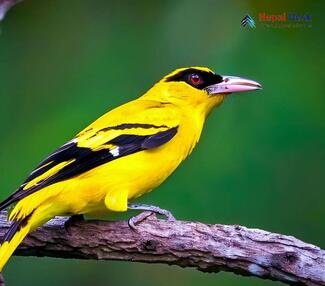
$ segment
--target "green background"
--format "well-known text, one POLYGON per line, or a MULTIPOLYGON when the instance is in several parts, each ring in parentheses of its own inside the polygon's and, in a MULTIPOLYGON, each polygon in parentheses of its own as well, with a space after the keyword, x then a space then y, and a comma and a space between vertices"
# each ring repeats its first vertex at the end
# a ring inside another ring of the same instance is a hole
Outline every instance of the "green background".
MULTIPOLYGON (((9 195, 40 160, 106 111, 142 94, 156 81, 174 68, 193 65, 208 66, 220 74, 244 76, 263 83, 263 91, 230 96, 209 118, 199 145, 193 154, 159 189, 140 199, 141 202, 152 203, 171 210, 178 219, 213 223, 238 224, 291 235, 325 248, 324 173, 325 169, 324 60, 324 2, 320 1, 167 1, 37 1, 29 0, 21 3, 11 10, 0 26, 0 112, 1 125, 0 154, 1 179, 0 183, 1 199, 9 195), (291 12, 312 14, 312 28, 265 28, 258 20, 258 12, 276 13, 291 12), (256 20, 256 29, 240 27, 240 20, 248 13, 256 20)), ((230 273, 204 274, 192 269, 183 269, 173 266, 119 262, 87 261, 22 257, 13 257, 5 269, 5 277, 8 285, 188 285, 275 285, 279 283, 238 276, 230 273)))

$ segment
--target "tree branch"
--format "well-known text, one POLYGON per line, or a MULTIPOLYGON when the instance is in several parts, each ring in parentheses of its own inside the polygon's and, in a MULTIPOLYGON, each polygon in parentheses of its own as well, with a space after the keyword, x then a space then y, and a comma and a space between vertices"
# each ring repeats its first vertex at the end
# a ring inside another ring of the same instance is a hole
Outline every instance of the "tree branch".
MULTIPOLYGON (((291 236, 276 234, 257 229, 249 229, 243 226, 221 225, 210 225, 199 223, 181 221, 169 222, 157 219, 153 214, 138 225, 137 231, 131 230, 126 221, 82 221, 73 223, 67 232, 64 227, 65 218, 57 217, 28 236, 17 250, 15 255, 36 256, 45 256, 67 258, 107 260, 119 260, 152 263, 161 263, 186 267, 193 267, 204 272, 228 271, 247 276, 252 276, 279 281, 289 284, 302 285, 325 285, 325 251, 316 246, 305 243, 291 236)), ((6 219, 6 212, 1 212, 0 217, 0 235, 3 236, 9 225, 6 219)))
POLYGON ((9 10, 15 5, 22 1, 23 0, 0 0, 0 23, 3 20, 5 16, 8 11, 9 10))

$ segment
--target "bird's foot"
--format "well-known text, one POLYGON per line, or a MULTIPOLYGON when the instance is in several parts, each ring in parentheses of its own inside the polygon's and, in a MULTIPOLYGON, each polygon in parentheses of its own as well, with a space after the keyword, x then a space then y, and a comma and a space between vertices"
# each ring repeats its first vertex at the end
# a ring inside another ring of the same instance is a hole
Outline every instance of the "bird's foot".
POLYGON ((145 211, 137 215, 132 217, 128 220, 128 224, 131 229, 135 231, 136 231, 136 225, 140 223, 140 222, 144 220, 153 214, 153 212, 149 211, 145 211))
POLYGON ((77 222, 82 221, 86 220, 85 219, 83 214, 79 214, 77 215, 73 215, 68 218, 65 222, 64 225, 64 229, 65 227, 66 232, 70 232, 70 230, 71 226, 77 222))
POLYGON ((128 224, 129 226, 132 230, 136 230, 136 224, 137 224, 144 220, 154 213, 164 216, 165 216, 167 221, 172 222, 177 220, 175 218, 170 211, 163 209, 160 208, 156 206, 143 204, 128 204, 128 209, 135 210, 141 210, 145 211, 143 212, 138 215, 132 217, 128 220, 128 224))

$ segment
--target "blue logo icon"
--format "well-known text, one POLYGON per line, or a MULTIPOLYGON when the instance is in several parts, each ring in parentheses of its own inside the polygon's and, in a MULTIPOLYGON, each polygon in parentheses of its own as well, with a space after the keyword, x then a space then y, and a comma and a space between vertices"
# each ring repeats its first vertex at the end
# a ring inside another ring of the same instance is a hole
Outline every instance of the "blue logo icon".
POLYGON ((251 16, 250 15, 246 15, 241 21, 241 25, 244 27, 248 25, 251 28, 255 28, 256 26, 255 27, 255 22, 251 16))

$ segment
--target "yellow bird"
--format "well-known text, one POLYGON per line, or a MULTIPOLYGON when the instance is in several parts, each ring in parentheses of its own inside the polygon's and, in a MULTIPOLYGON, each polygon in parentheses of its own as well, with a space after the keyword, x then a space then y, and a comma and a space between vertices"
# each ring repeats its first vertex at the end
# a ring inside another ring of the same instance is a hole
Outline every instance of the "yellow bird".
MULTIPOLYGON (((136 204, 130 204, 129 200, 136 198, 158 187, 192 151, 199 140, 206 117, 212 109, 222 103, 226 95, 230 93, 260 89, 261 85, 254 81, 232 76, 221 76, 204 67, 179 68, 163 78, 141 97, 116 108, 102 116, 41 162, 18 189, 0 204, 0 211, 12 204, 16 204, 10 213, 8 219, 13 222, 4 237, 0 249, 0 271, 26 235, 57 215, 73 216, 108 211, 124 212, 130 209, 148 210, 165 215, 169 220, 174 219, 171 213, 156 206, 136 204)), ((137 223, 137 217, 132 217, 129 222, 132 227, 137 223)))

